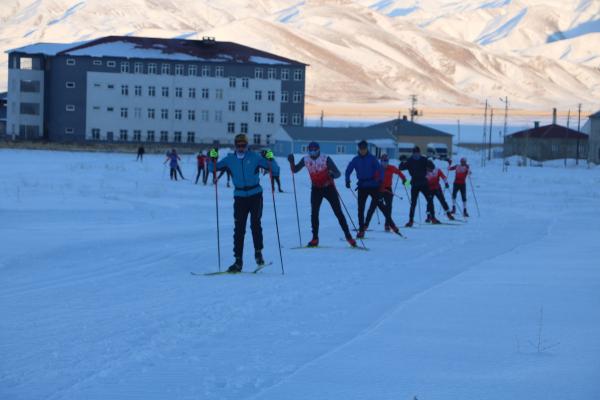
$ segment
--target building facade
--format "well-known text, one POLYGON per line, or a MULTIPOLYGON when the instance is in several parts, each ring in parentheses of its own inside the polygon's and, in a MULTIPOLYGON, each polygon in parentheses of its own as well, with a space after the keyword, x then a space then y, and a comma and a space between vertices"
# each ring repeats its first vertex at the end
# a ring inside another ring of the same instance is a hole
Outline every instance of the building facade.
POLYGON ((41 139, 60 142, 133 142, 230 144, 236 134, 245 133, 254 145, 270 145, 279 126, 302 126, 304 120, 305 64, 234 43, 216 41, 210 37, 202 40, 161 39, 111 36, 83 43, 61 44, 37 44, 9 51, 9 68, 7 134, 24 139, 41 139))
POLYGON ((584 126, 582 130, 589 135, 588 146, 588 156, 587 158, 588 162, 598 165, 600 164, 600 111, 590 115, 584 126))

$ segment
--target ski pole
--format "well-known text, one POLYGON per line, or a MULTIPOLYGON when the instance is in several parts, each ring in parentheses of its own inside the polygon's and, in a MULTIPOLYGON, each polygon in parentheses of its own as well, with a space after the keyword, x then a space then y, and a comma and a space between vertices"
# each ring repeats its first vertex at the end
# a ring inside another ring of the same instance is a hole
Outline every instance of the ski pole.
POLYGON ((217 162, 216 159, 213 159, 213 179, 215 190, 215 199, 216 211, 217 233, 217 237, 218 259, 218 263, 219 273, 221 270, 221 262, 220 241, 220 229, 219 218, 218 195, 218 183, 216 177, 216 170, 217 170, 216 166, 217 162))
POLYGON ((295 205, 297 218, 297 222, 299 239, 299 246, 302 247, 301 232, 299 220, 298 204, 297 199, 296 189, 295 180, 295 174, 292 166, 290 162, 290 170, 291 168, 293 186, 295 205))
POLYGON ((477 199, 475 194, 474 185, 472 183, 471 177, 469 174, 469 181, 472 191, 473 195, 473 199, 474 198, 478 213, 478 217, 480 217, 480 212, 477 199))
POLYGON ((274 212, 275 221, 276 227, 276 232, 277 236, 279 253, 280 257, 280 262, 282 273, 283 276, 284 274, 284 268, 282 256, 280 237, 278 223, 276 204, 275 198, 274 183, 273 181, 272 170, 271 162, 272 161, 268 160, 269 172, 270 182, 271 180, 272 197, 274 212))
MULTIPOLYGON (((355 231, 358 231, 357 227, 356 227, 350 214, 335 184, 335 181, 332 180, 332 182, 334 189, 335 190, 342 205, 355 231)), ((366 249, 366 247, 362 239, 363 238, 359 238, 363 248, 366 249)))

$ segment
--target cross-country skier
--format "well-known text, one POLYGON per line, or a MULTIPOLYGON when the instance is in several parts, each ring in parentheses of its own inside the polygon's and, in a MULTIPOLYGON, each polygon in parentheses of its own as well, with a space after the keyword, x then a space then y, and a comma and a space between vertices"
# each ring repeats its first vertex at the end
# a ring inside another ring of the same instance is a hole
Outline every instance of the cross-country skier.
POLYGON ((406 182, 406 178, 402 172, 397 168, 395 166, 389 165, 389 157, 387 154, 383 154, 380 159, 380 162, 384 170, 384 178, 379 188, 380 194, 380 202, 371 201, 367 214, 365 222, 365 229, 368 229, 372 217, 376 209, 379 208, 384 214, 389 216, 389 218, 385 220, 385 231, 389 233, 390 229, 396 233, 400 232, 391 218, 392 212, 392 205, 394 194, 392 190, 393 175, 398 175, 404 184, 406 182))
POLYGON ((143 162, 143 157, 145 153, 145 150, 143 146, 139 146, 137 152, 137 154, 136 161, 140 160, 139 161, 143 162))
MULTIPOLYGON (((365 234, 366 229, 364 212, 367 199, 369 197, 377 204, 381 199, 379 188, 383 180, 384 175, 384 171, 377 158, 368 152, 368 143, 363 140, 358 143, 358 153, 348 165, 345 172, 346 186, 349 189, 351 185, 350 177, 353 171, 356 171, 358 190, 358 209, 359 231, 356 238, 363 238, 365 234)), ((387 210, 384 215, 387 221, 391 219, 387 210)))
MULTIPOLYGON (((250 214, 250 222, 255 252, 255 259, 258 266, 266 264, 262 254, 263 244, 263 237, 261 223, 263 204, 262 188, 260 185, 259 168, 268 169, 279 172, 279 167, 275 160, 272 152, 268 153, 265 158, 256 153, 249 150, 247 137, 243 134, 237 134, 234 139, 235 147, 235 153, 229 154, 224 158, 216 163, 217 171, 229 170, 235 187, 234 194, 234 263, 226 270, 231 273, 241 272, 243 265, 243 250, 247 219, 250 214)), ((217 149, 212 149, 209 154, 211 162, 208 168, 212 170, 213 163, 219 158, 217 149)))
MULTIPOLYGON (((445 188, 449 187, 447 179, 445 175, 440 169, 436 167, 433 161, 429 160, 427 162, 427 174, 426 176, 428 183, 429 190, 432 196, 437 198, 444 210, 447 216, 451 220, 455 219, 449 209, 448 205, 446 201, 439 181, 441 178, 444 182, 445 188)), ((431 222, 430 219, 425 222, 431 222)), ((433 200, 432 203, 433 206, 433 200)))
POLYGON ((427 159, 421 155, 420 148, 416 145, 413 149, 411 157, 401 163, 399 169, 402 170, 408 170, 411 176, 411 202, 409 220, 405 225, 407 227, 412 227, 414 223, 414 216, 419 194, 420 192, 426 198, 428 217, 432 223, 437 224, 441 223, 434 216, 433 209, 432 196, 429 191, 426 177, 427 169, 427 159))
MULTIPOLYGON (((163 164, 165 164, 169 161, 170 171, 170 179, 173 180, 177 181, 177 170, 181 175, 181 171, 180 171, 178 162, 181 160, 177 153, 175 149, 173 149, 169 152, 167 152, 167 158, 163 164)), ((182 175, 182 179, 184 179, 182 175)))
MULTIPOLYGON (((279 170, 276 176, 272 170, 271 173, 271 185, 273 185, 277 182, 278 192, 282 193, 283 191, 281 188, 281 183, 279 174, 279 170)), ((262 149, 261 154, 264 158, 271 150, 269 149, 262 149)), ((269 173, 269 171, 265 169, 264 173, 265 175, 269 173)))
POLYGON ((207 156, 202 153, 204 152, 200 151, 197 156, 197 175, 195 180, 195 184, 198 184, 198 179, 199 181, 200 176, 202 176, 202 180, 205 185, 207 183, 206 182, 208 174, 208 170, 206 165, 207 161, 207 156))
POLYGON ((344 233, 346 239, 352 247, 356 247, 357 245, 351 234, 346 220, 342 211, 338 193, 333 180, 338 178, 342 175, 331 158, 320 154, 320 145, 316 142, 311 142, 308 147, 308 155, 304 156, 296 165, 293 154, 288 155, 288 159, 293 173, 299 172, 303 167, 307 168, 312 183, 311 192, 311 213, 312 239, 307 246, 310 247, 316 247, 319 243, 319 213, 323 198, 328 201, 344 233))
MULTIPOLYGON (((460 192, 463 203, 463 213, 464 217, 469 217, 466 204, 467 200, 466 191, 466 180, 469 175, 471 175, 470 167, 467 163, 467 159, 463 157, 460 160, 460 165, 454 165, 449 167, 449 171, 455 171, 455 179, 453 184, 452 199, 452 214, 456 213, 456 201, 457 193, 460 192)), ((450 164, 453 162, 450 160, 450 164)))

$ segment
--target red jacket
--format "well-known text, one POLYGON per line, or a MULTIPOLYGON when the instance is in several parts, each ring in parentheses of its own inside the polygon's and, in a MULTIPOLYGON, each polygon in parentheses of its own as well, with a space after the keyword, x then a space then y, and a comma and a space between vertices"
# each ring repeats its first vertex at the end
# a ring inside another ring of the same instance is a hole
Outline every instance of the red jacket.
POLYGON ((465 184, 466 182, 467 177, 470 173, 470 168, 468 164, 466 165, 458 164, 460 165, 456 165, 449 167, 449 171, 453 170, 454 172, 455 170, 455 178, 454 183, 457 184, 465 184))
POLYGON ((428 182, 428 186, 431 191, 434 191, 438 189, 442 189, 439 182, 440 178, 446 183, 447 183, 447 178, 440 169, 436 168, 435 167, 432 171, 428 171, 426 177, 428 182))
POLYGON ((198 167, 204 167, 206 162, 207 156, 203 155, 198 155, 197 158, 197 163, 198 167))
POLYGON ((393 175, 395 174, 399 176, 403 182, 406 178, 405 176, 396 166, 388 165, 384 171, 384 177, 379 189, 381 193, 382 192, 388 191, 392 188, 393 175))

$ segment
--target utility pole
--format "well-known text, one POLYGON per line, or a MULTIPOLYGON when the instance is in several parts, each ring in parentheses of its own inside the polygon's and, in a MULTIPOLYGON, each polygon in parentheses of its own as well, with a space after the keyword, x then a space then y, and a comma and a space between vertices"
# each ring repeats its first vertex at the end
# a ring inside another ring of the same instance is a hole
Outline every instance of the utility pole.
POLYGON ((493 124, 493 108, 491 108, 490 117, 489 137, 488 152, 488 161, 492 160, 491 159, 492 140, 493 124))
POLYGON ((503 164, 502 169, 503 172, 507 171, 506 160, 505 156, 506 158, 505 140, 507 133, 508 108, 508 98, 507 96, 503 99, 499 99, 505 103, 504 127, 502 141, 502 142, 503 164))
POLYGON ((567 125, 565 131, 565 150, 564 155, 565 153, 564 162, 564 166, 567 167, 568 150, 569 146, 569 142, 568 138, 570 121, 570 108, 568 112, 567 125))
POLYGON ((411 123, 412 122, 414 122, 414 116, 416 116, 418 115, 418 111, 416 108, 417 100, 418 102, 417 96, 416 94, 412 94, 411 96, 410 94, 411 104, 411 109, 409 110, 411 123))
MULTIPOLYGON (((582 105, 580 102, 578 105, 578 133, 580 133, 581 112, 582 105)), ((579 152, 580 142, 579 135, 577 139, 576 159, 576 165, 579 165, 579 152)))
POLYGON ((321 110, 320 119, 320 127, 323 128, 324 118, 324 112, 325 111, 321 110))
POLYGON ((461 131, 460 120, 461 119, 457 120, 457 145, 461 144, 460 143, 460 137, 461 131))
POLYGON ((481 166, 484 167, 485 165, 485 150, 486 136, 487 122, 487 118, 488 102, 486 98, 484 116, 483 132, 483 136, 481 152, 481 166))

